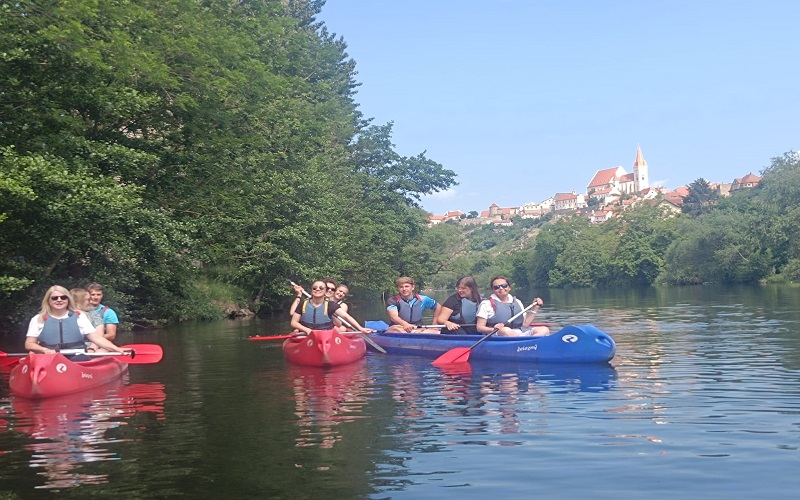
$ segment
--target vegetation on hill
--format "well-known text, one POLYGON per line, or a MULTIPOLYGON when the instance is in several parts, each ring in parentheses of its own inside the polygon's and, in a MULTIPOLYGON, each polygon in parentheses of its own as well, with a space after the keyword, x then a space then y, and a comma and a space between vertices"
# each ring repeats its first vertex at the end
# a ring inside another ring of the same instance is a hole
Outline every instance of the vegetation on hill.
POLYGON ((729 197, 719 198, 709 190, 707 181, 700 178, 690 185, 683 212, 677 215, 653 202, 642 202, 603 224, 591 224, 585 217, 565 216, 551 222, 526 222, 510 227, 466 226, 458 236, 465 240, 459 252, 453 252, 447 261, 452 263, 427 280, 439 286, 450 286, 459 275, 472 274, 484 285, 494 274, 510 274, 517 286, 548 287, 590 287, 645 286, 655 284, 692 284, 708 282, 745 283, 761 281, 796 282, 800 279, 800 212, 796 200, 800 199, 800 155, 790 152, 776 158, 763 172, 762 182, 755 188, 736 191, 729 197))

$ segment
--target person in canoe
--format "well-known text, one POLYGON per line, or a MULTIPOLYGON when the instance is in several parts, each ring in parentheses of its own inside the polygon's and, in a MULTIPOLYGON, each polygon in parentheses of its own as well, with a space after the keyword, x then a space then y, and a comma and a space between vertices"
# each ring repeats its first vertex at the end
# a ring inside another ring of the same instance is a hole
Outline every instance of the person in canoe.
POLYGON ((440 333, 439 329, 419 328, 422 321, 423 310, 429 309, 433 311, 433 317, 437 318, 442 307, 433 298, 413 292, 416 284, 411 277, 401 277, 394 281, 399 294, 389 297, 386 302, 387 312, 392 324, 386 331, 391 332, 440 333))
POLYGON ((85 349, 87 339, 106 351, 124 353, 125 350, 117 346, 107 339, 94 327, 86 314, 79 311, 74 310, 73 300, 68 290, 61 286, 56 285, 49 288, 43 297, 41 312, 31 319, 26 335, 25 348, 30 352, 47 354, 54 353, 63 349, 85 349))
MULTIPOLYGON (((340 310, 346 313, 349 311, 348 305, 344 303, 344 298, 349 293, 349 289, 345 284, 337 285, 334 280, 327 279, 323 280, 326 285, 326 299, 334 301, 339 304, 340 310)), ((297 295, 290 308, 290 317, 294 314, 301 303, 305 293, 304 287, 294 283, 292 286, 297 295)), ((336 328, 343 332, 349 330, 339 319, 333 318, 334 324, 336 328)))
POLYGON ((343 301, 349 292, 349 288, 343 284, 339 284, 336 288, 332 298, 339 304, 340 308, 346 312, 349 312, 349 306, 343 301))
POLYGON ((311 298, 304 299, 292 315, 291 326, 300 332, 309 333, 313 330, 328 330, 334 328, 334 317, 338 316, 358 330, 364 333, 372 333, 371 329, 364 328, 334 301, 328 300, 326 296, 327 286, 324 280, 318 280, 312 283, 311 292, 311 298))
POLYGON ((116 337, 119 320, 116 312, 112 309, 102 303, 104 296, 104 287, 100 284, 95 282, 87 285, 86 289, 89 293, 89 297, 88 301, 90 306, 98 313, 102 316, 104 328, 103 335, 106 339, 113 342, 116 337))
POLYGON ((498 328, 497 335, 502 336, 545 336, 550 334, 549 328, 542 326, 531 326, 539 307, 544 304, 542 299, 537 297, 533 301, 534 306, 524 314, 522 318, 517 318, 511 326, 502 325, 525 308, 520 300, 511 295, 511 287, 506 277, 499 276, 491 279, 491 288, 493 292, 489 299, 485 299, 480 303, 476 316, 476 327, 479 333, 488 334, 496 327, 498 328))
POLYGON ((73 288, 69 290, 73 300, 74 306, 77 310, 81 311, 86 314, 92 324, 99 333, 104 334, 104 326, 102 314, 93 307, 89 302, 89 292, 83 288, 73 288))
POLYGON ((463 276, 456 284, 456 293, 447 298, 443 304, 439 313, 435 319, 435 323, 445 325, 446 329, 441 333, 460 334, 478 334, 475 324, 478 307, 482 300, 476 280, 470 276, 463 276))

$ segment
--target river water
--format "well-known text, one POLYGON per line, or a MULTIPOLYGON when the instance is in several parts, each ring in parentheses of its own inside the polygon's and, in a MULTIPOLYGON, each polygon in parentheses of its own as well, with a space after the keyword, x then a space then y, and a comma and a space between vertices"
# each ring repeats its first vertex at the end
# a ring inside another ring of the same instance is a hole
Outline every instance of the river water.
MULTIPOLYGON (((593 323, 617 341, 617 354, 610 365, 586 366, 500 364, 472 361, 461 370, 443 371, 424 358, 387 356, 372 352, 361 362, 329 370, 299 367, 284 362, 279 342, 251 342, 249 335, 286 333, 287 321, 251 320, 180 325, 160 331, 121 334, 121 343, 159 343, 165 350, 163 362, 152 365, 131 365, 126 379, 109 387, 56 400, 33 402, 8 396, 7 373, 0 373, 0 498, 76 497, 173 498, 487 498, 493 495, 505 498, 796 498, 800 484, 800 288, 791 286, 718 287, 709 286, 618 291, 596 290, 557 290, 543 294, 546 304, 538 319, 555 325, 593 323)), ((383 319, 380 304, 353 304, 352 313, 358 319, 383 319)), ((19 351, 22 341, 5 337, 1 349, 19 351)))

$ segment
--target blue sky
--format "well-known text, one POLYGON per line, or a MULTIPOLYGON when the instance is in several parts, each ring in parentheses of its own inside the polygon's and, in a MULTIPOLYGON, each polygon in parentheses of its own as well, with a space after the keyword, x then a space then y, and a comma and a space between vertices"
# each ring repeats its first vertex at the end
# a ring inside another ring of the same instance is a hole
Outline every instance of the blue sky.
POLYGON ((348 43, 348 55, 357 62, 359 109, 378 124, 394 121, 393 141, 399 154, 410 157, 426 150, 429 158, 458 173, 458 187, 423 199, 422 208, 439 215, 447 210, 481 211, 493 203, 506 207, 541 201, 558 192, 583 192, 596 171, 621 165, 630 173, 638 145, 649 167, 650 183, 674 188, 702 177, 713 182, 729 182, 750 172, 758 174, 775 157, 800 148, 800 2, 793 0, 592 0, 328 0, 318 19, 348 43))

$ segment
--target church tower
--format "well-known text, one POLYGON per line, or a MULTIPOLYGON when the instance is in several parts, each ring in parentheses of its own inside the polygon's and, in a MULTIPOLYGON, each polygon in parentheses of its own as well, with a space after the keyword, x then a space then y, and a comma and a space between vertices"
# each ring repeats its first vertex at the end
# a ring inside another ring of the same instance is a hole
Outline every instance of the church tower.
POLYGON ((637 146, 636 158, 633 165, 633 171, 635 180, 634 187, 634 192, 639 193, 649 187, 648 172, 648 166, 642 155, 641 148, 637 146))

